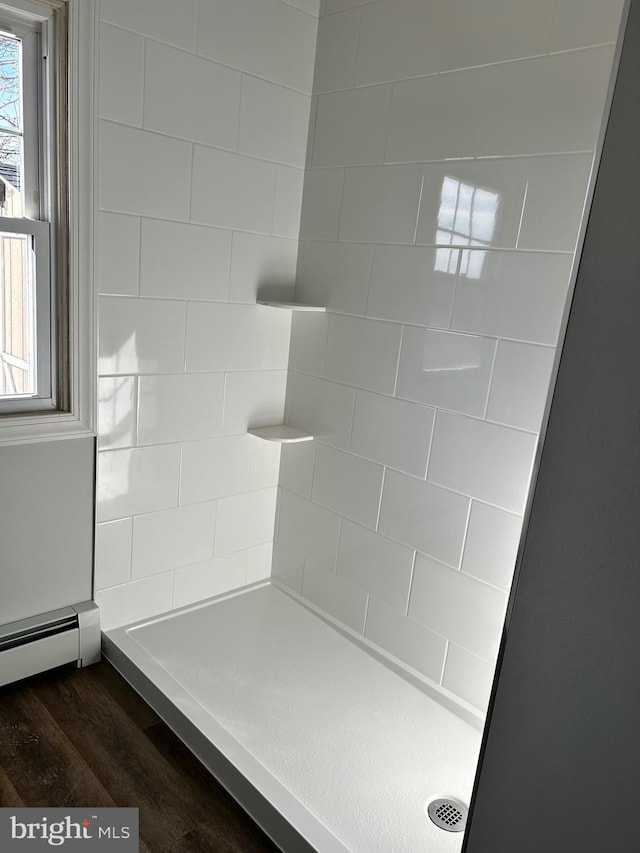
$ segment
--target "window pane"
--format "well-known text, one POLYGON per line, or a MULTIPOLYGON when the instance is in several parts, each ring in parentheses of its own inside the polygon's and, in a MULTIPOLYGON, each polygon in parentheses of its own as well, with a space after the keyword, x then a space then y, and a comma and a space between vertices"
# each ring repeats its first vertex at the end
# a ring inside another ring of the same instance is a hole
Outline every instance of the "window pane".
POLYGON ((23 186, 22 85, 22 48, 20 40, 0 32, 0 216, 20 217, 24 215, 24 209, 22 196, 23 186))
POLYGON ((0 33, 0 129, 7 129, 22 132, 22 113, 21 44, 20 40, 6 34, 0 33))
POLYGON ((10 396, 35 393, 36 388, 33 355, 33 337, 32 310, 33 302, 30 236, 0 233, 0 396, 10 396))
POLYGON ((22 189, 22 141, 21 137, 0 132, 0 216, 7 216, 17 218, 24 216, 22 189))

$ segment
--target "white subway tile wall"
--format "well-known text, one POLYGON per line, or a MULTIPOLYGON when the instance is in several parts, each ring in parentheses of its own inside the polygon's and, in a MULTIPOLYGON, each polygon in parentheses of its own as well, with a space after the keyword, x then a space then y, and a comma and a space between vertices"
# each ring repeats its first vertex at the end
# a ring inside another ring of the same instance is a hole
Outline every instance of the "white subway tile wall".
POLYGON ((291 317, 255 303, 264 294, 291 298, 294 293, 319 0, 105 0, 101 4, 100 43, 99 234, 96 254, 99 303, 99 461, 96 587, 105 628, 152 615, 270 576, 280 450, 246 434, 247 426, 283 421, 291 317))
POLYGON ((282 453, 273 575, 389 654, 482 710, 486 707, 518 545, 529 478, 552 371, 623 2, 611 0, 324 0, 320 8, 311 126, 304 186, 296 298, 328 306, 328 313, 293 317, 286 410, 289 422, 314 433, 317 442, 282 453))
POLYGON ((100 437, 96 585, 106 627, 149 616, 266 577, 269 573, 403 663, 480 708, 485 708, 531 469, 565 303, 623 0, 244 0, 103 0, 101 7, 98 288, 99 300, 100 437), (245 429, 284 418, 316 436, 314 444, 265 448, 245 429), (328 307, 328 314, 289 315, 255 304, 257 298, 294 297, 328 307))

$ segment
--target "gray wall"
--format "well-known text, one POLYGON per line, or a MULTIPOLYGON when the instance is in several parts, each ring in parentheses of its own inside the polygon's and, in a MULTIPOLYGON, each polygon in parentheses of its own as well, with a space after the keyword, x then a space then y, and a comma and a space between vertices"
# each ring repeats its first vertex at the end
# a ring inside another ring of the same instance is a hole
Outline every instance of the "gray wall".
POLYGON ((91 599, 93 555, 95 438, 89 437, 0 447, 0 625, 91 599))
POLYGON ((640 849, 640 830, 634 821, 639 796, 638 749, 640 742, 640 672, 637 660, 640 638, 639 510, 640 506, 639 392, 640 336, 637 329, 640 312, 639 193, 640 101, 636 92, 640 73, 640 3, 634 0, 590 219, 532 509, 531 519, 507 630, 504 651, 465 850, 469 853, 563 853, 567 851, 624 853, 640 849))

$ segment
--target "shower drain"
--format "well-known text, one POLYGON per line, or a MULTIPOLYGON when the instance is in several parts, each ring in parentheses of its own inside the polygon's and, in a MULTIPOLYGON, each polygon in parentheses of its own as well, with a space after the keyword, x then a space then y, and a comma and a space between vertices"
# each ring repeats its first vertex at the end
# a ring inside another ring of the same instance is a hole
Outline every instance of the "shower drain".
POLYGON ((452 798, 444 797, 439 797, 432 800, 428 803, 426 808, 428 816, 435 825, 444 830, 450 832, 460 832, 465 829, 468 812, 467 807, 459 801, 452 798))

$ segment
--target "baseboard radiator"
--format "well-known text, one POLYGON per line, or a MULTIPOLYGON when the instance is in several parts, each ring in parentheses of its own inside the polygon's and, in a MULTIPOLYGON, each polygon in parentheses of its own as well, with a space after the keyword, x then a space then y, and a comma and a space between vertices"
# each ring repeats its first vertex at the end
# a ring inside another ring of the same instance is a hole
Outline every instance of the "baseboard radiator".
POLYGON ((78 666, 86 666, 100 660, 100 630, 99 607, 93 602, 89 601, 0 626, 0 686, 19 680, 67 663, 76 662, 78 666))

